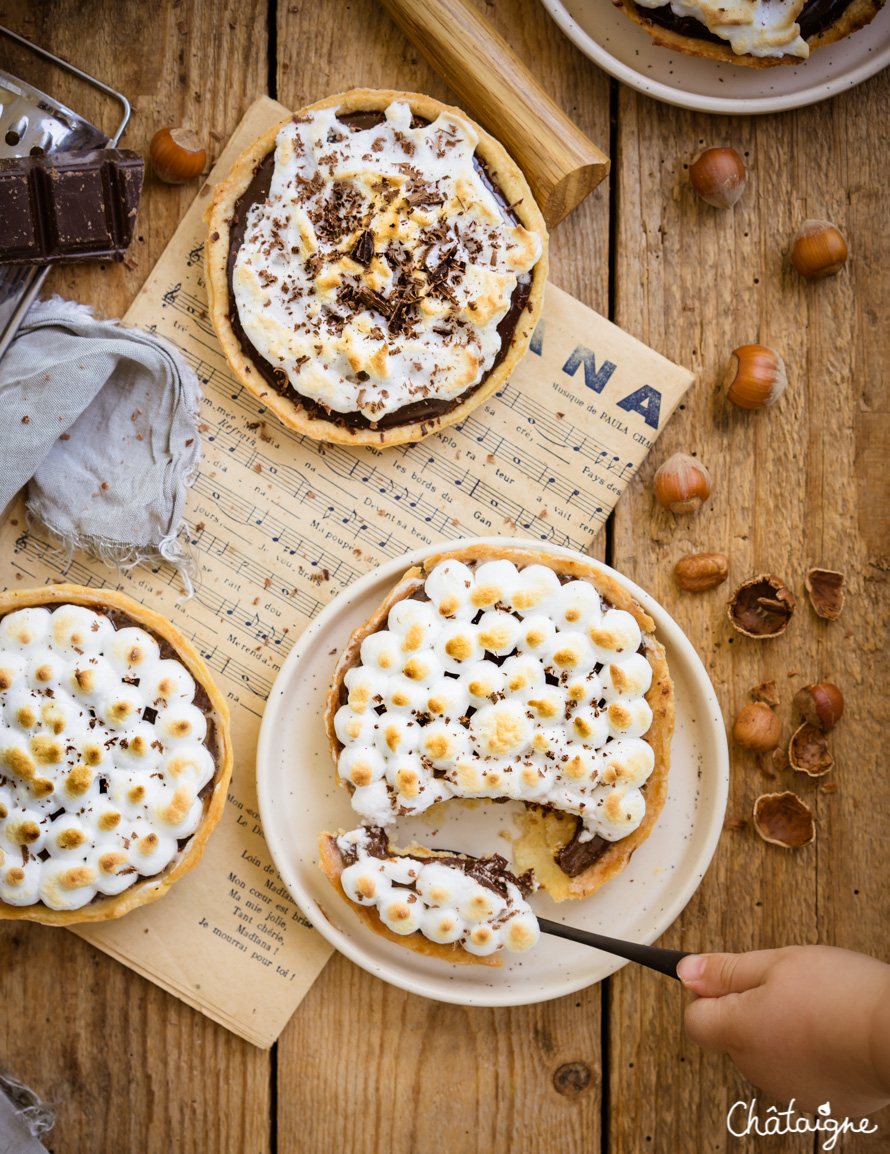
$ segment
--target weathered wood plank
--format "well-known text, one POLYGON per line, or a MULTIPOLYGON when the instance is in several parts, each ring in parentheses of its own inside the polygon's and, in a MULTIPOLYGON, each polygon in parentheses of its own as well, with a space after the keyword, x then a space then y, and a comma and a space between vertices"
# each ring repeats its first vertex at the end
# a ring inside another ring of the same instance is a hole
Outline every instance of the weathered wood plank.
MULTIPOLYGON (((686 949, 745 949, 819 940, 887 956, 890 900, 878 881, 886 867, 886 816, 890 787, 879 771, 887 660, 880 652, 887 626, 887 549, 886 474, 874 469, 886 448, 886 333, 874 320, 888 288, 887 237, 872 224, 888 211, 887 187, 868 158, 873 125, 886 115, 890 86, 886 74, 833 102, 779 116, 731 120, 692 115, 623 90, 618 124, 616 321, 664 354, 699 371, 701 377, 616 512, 615 563, 663 602, 688 633, 711 674, 729 728, 756 683, 774 678, 780 686, 785 741, 791 734, 791 697, 803 683, 834 680, 848 693, 849 714, 832 740, 838 760, 836 794, 790 770, 765 776, 752 757, 734 748, 728 817, 746 824, 726 831, 705 883, 663 942, 686 949), (776 571, 799 596, 798 611, 785 637, 758 643, 733 633, 723 609, 733 585, 758 571, 776 571), (729 352, 743 342, 773 345, 786 357, 791 385, 775 408, 755 414, 724 404, 720 384, 729 352), (839 278, 808 286, 793 272, 785 252, 797 223, 810 216, 831 218, 848 232, 853 257, 839 278), (793 853, 763 843, 751 826, 751 808, 757 793, 793 788, 815 808, 819 827, 817 845, 793 853), (697 201, 684 167, 702 144, 731 144, 748 157, 749 189, 734 210, 722 213, 697 201), (654 502, 651 479, 658 464, 676 449, 695 454, 711 469, 714 495, 698 515, 674 518, 654 502), (852 594, 843 618, 833 624, 817 620, 806 601, 802 578, 813 564, 847 570, 852 594), (725 551, 732 562, 728 585, 702 595, 679 593, 670 572, 681 554, 700 551, 725 551)), ((756 1093, 725 1059, 703 1055, 682 1035, 683 994, 675 987, 627 967, 612 982, 609 1065, 611 1082, 610 1123, 613 1149, 675 1150, 693 1133, 699 1149, 724 1149, 728 1106, 756 1093)), ((811 1150, 812 1137, 730 1139, 740 1151, 811 1150)))
MULTIPOLYGON (((600 988, 544 1005, 510 1010, 474 1010, 439 1004, 396 991, 335 956, 295 1015, 278 1045, 278 1149, 283 1154, 347 1149, 356 1154, 446 1149, 452 1154, 517 1150, 529 1154, 560 1149, 598 1151, 600 1122, 600 988), (555 1079, 557 1069, 577 1063, 555 1079)), ((358 86, 423 91, 452 103, 455 98, 373 0, 354 0, 338 20, 319 20, 315 5, 279 6, 279 100, 294 108, 336 91, 358 86)), ((478 4, 576 122, 601 147, 608 147, 609 83, 563 38, 534 0, 495 6, 478 4)), ((551 236, 552 281, 603 313, 608 309, 608 188, 604 182, 551 236)))
MULTIPOLYGON (((271 1148, 269 1057, 65 931, 22 923, 0 923, 0 982, 4 1007, 2 1061, 58 1108, 58 1123, 46 1144, 57 1154, 113 1151, 262 1154, 271 1148)), ((153 131, 165 124, 186 124, 198 130, 212 152, 218 148, 210 129, 224 139, 266 84, 266 4, 261 0, 207 4, 164 0, 148 6, 132 0, 84 5, 74 0, 15 1, 6 6, 4 23, 123 91, 133 103, 133 118, 121 145, 146 154, 153 131)), ((122 314, 152 268, 198 188, 198 182, 180 189, 162 184, 148 171, 130 267, 77 265, 53 270, 46 287, 112 316, 122 314)), ((50 92, 109 131, 117 111, 81 83, 35 61, 25 50, 5 49, 1 65, 50 92)))

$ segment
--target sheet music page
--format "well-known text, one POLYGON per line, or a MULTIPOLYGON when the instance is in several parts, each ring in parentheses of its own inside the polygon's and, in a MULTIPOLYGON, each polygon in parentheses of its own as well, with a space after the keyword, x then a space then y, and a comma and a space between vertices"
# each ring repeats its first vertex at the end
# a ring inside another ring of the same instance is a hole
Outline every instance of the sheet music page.
POLYGON ((227 365, 207 314, 203 266, 204 211, 212 188, 243 149, 288 111, 265 97, 251 107, 125 318, 127 322, 162 335, 177 343, 203 383, 203 459, 187 505, 188 534, 200 566, 195 597, 184 602, 174 569, 137 569, 126 578, 79 553, 67 565, 40 527, 26 532, 21 500, 12 506, 0 530, 0 577, 6 587, 29 588, 62 578, 82 585, 116 587, 170 617, 200 652, 230 704, 236 765, 225 811, 200 863, 161 900, 114 922, 74 929, 81 936, 258 1046, 271 1046, 332 952, 304 919, 274 869, 265 844, 256 800, 255 753, 263 707, 278 669, 306 624, 360 575, 425 543, 476 535, 524 536, 585 551, 693 379, 689 372, 670 363, 555 287, 547 286, 544 311, 529 351, 505 388, 458 425, 415 444, 386 449, 322 445, 286 429, 237 383, 227 365))

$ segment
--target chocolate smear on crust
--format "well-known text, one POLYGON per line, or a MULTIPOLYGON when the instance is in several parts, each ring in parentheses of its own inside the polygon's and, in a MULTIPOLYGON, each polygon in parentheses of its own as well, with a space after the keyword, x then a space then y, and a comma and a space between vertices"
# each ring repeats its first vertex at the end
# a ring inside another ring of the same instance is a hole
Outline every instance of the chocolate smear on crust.
POLYGON ((583 822, 577 817, 575 832, 571 841, 560 849, 556 855, 556 860, 559 866, 566 875, 573 878, 578 876, 598 860, 608 848, 611 843, 597 835, 584 841, 579 839, 584 830, 583 822))
MULTIPOLYGON (((479 859, 464 856, 448 851, 434 851, 429 857, 407 852, 397 854, 390 850, 387 834, 381 827, 369 827, 366 831, 368 838, 366 849, 369 855, 381 859, 393 856, 415 860, 423 864, 436 863, 458 869, 486 888, 507 898, 507 882, 513 883, 525 899, 532 893, 534 886, 532 871, 517 875, 512 872, 506 859, 498 854, 479 859)), ((353 849, 346 851, 340 850, 345 865, 350 865, 359 858, 357 852, 353 849)))

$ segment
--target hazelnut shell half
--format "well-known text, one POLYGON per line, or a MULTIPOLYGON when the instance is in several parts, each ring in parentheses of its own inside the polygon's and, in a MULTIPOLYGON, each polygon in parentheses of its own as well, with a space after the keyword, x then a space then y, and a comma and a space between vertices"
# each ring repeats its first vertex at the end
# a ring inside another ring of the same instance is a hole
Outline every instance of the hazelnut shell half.
POLYGON ((780 578, 769 574, 758 574, 740 583, 727 605, 727 612, 730 622, 736 630, 746 636, 758 639, 766 639, 779 636, 785 631, 792 616, 796 602, 792 593, 780 578))
POLYGON ((755 828, 760 836, 767 842, 787 848, 799 848, 814 841, 816 834, 815 824, 812 811, 795 793, 787 791, 782 793, 766 794, 759 796, 754 803, 753 819, 755 828))
POLYGON ((780 698, 778 692, 776 681, 772 680, 767 682, 763 682, 749 690, 750 695, 754 698, 755 701, 762 702, 770 706, 776 706, 780 704, 780 698))
POLYGON ((789 762, 794 770, 805 773, 811 777, 819 777, 829 772, 835 763, 829 749, 825 735, 820 729, 805 721, 792 736, 788 749, 789 762))
POLYGON ((841 572, 816 568, 809 570, 805 578, 805 585, 815 612, 824 619, 835 620, 840 614, 844 606, 845 596, 844 591, 845 575, 841 572))

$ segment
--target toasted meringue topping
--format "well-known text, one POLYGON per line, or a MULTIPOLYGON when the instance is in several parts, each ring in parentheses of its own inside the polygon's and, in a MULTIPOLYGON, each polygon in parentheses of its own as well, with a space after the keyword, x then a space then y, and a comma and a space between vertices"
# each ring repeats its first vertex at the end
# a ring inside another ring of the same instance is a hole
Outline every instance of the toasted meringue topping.
POLYGON ((379 125, 350 131, 337 120, 337 109, 314 110, 293 118, 278 132, 269 197, 249 208, 246 231, 234 263, 233 290, 240 321, 252 345, 268 363, 282 370, 296 391, 338 413, 360 412, 371 421, 425 398, 455 399, 479 382, 491 367, 502 345, 496 328, 509 309, 513 291, 542 255, 541 238, 509 219, 473 164, 478 135, 469 123, 443 110, 433 123, 413 128, 409 104, 394 102, 379 125))
POLYGON ((214 777, 214 759, 204 744, 208 718, 192 701, 196 683, 179 660, 161 659, 159 641, 137 625, 116 630, 107 616, 79 605, 61 605, 54 609, 30 608, 10 613, 0 620, 0 900, 17 905, 43 904, 56 910, 72 910, 88 904, 97 894, 118 894, 141 878, 162 872, 179 851, 178 842, 194 834, 204 809, 197 793, 214 777), (14 860, 15 872, 2 866, 14 860))
POLYGON ((337 838, 337 846, 346 859, 356 859, 342 871, 340 882, 347 897, 356 904, 375 907, 384 925, 395 933, 405 936, 418 931, 432 941, 443 944, 458 943, 472 954, 487 955, 503 948, 511 952, 523 952, 536 944, 540 932, 536 917, 516 884, 507 878, 503 879, 504 895, 483 885, 458 865, 431 858, 423 861, 395 854, 382 858, 369 853, 370 840, 367 829, 359 828, 337 838))
POLYGON ((720 0, 719 4, 711 0, 635 0, 643 8, 657 8, 669 3, 674 14, 681 18, 692 18, 705 25, 711 33, 728 42, 736 55, 745 54, 762 58, 789 55, 807 59, 809 55, 809 46, 801 36, 797 20, 807 0, 720 0))
POLYGON ((453 797, 513 798, 551 806, 581 817, 585 836, 616 840, 635 830, 646 812, 642 787, 654 767, 653 751, 643 739, 653 716, 645 695, 651 683, 652 667, 639 649, 643 637, 633 615, 603 602, 594 585, 579 579, 561 584, 554 570, 540 564, 519 568, 505 560, 477 565, 447 559, 435 567, 424 582, 425 601, 407 598, 391 608, 385 628, 363 639, 360 666, 346 673, 347 700, 335 714, 334 727, 343 748, 338 761, 339 776, 352 790, 352 806, 366 820, 385 827, 402 814, 419 814, 436 802, 453 797), (416 643, 407 659, 399 641, 417 627, 416 643))

